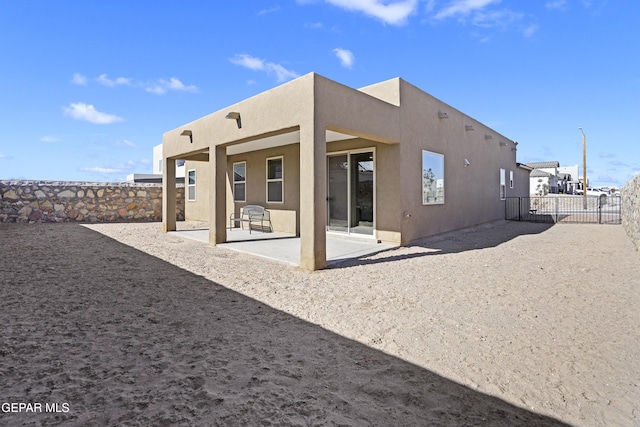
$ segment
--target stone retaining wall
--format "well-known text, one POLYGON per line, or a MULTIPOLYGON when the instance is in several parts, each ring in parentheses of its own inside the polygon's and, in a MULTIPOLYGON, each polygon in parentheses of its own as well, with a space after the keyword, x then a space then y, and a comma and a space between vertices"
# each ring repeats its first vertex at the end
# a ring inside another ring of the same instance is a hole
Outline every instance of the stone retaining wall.
MULTIPOLYGON (((101 222, 162 221, 162 185, 143 183, 102 183, 80 182, 30 181, 0 181, 0 222, 101 222)), ((184 220, 184 184, 177 184, 176 215, 178 220, 184 220)))
POLYGON ((638 250, 640 250, 640 174, 638 174, 624 185, 621 191, 622 215, 622 224, 626 232, 629 236, 638 250))

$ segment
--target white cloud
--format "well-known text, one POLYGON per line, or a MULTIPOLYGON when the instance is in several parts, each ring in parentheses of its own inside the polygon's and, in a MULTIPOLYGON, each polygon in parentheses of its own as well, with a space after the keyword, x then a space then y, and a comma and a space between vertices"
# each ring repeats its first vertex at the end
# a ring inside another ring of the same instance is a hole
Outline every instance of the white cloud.
MULTIPOLYGON (((123 77, 118 77, 114 79, 109 78, 107 74, 101 74, 93 80, 106 87, 114 87, 123 85, 142 88, 149 93, 160 94, 164 94, 169 91, 198 92, 196 85, 186 85, 176 77, 172 77, 168 80, 162 79, 144 83, 146 82, 137 81, 131 78, 123 77)), ((88 81, 86 77, 77 73, 72 77, 72 83, 79 85, 87 85, 88 81)))
POLYGON ((60 139, 54 136, 48 135, 46 135, 42 137, 41 136, 40 141, 43 142, 50 143, 59 142, 60 140, 60 139))
POLYGON ((435 16, 436 19, 441 19, 458 16, 459 15, 468 15, 473 12, 479 11, 492 4, 500 2, 502 0, 452 0, 449 5, 439 11, 435 16))
POLYGON ((177 91, 190 92, 194 93, 198 91, 197 87, 193 85, 187 85, 183 84, 180 80, 172 76, 169 80, 159 79, 156 81, 149 84, 145 85, 145 91, 156 94, 161 95, 165 94, 169 91, 177 91))
POLYGON ((282 82, 299 77, 299 75, 294 71, 286 69, 282 65, 269 62, 266 65, 266 69, 269 74, 275 74, 278 82, 282 82))
POLYGON ((158 84, 152 84, 146 87, 145 86, 145 91, 155 94, 160 95, 162 95, 166 93, 166 88, 158 84))
POLYGON ((258 11, 257 15, 260 16, 275 12, 281 9, 277 6, 269 8, 263 9, 262 9, 259 11, 258 11))
POLYGON ((249 69, 256 70, 264 70, 265 68, 263 60, 251 56, 246 54, 236 54, 235 57, 230 59, 231 62, 237 65, 239 65, 249 69))
MULTIPOLYGON (((444 7, 436 11, 432 18, 439 20, 450 18, 454 18, 464 24, 469 24, 480 28, 489 29, 493 28, 517 30, 521 32, 525 37, 530 37, 539 30, 539 26, 534 23, 529 23, 525 22, 525 14, 505 8, 497 9, 493 7, 501 2, 501 0, 450 0, 444 7)), ((547 4, 553 3, 559 7, 563 0, 548 0, 547 4)), ((482 35, 482 41, 488 40, 487 35, 482 35)), ((434 9, 435 3, 430 2, 430 6, 434 9)))
POLYGON ((137 145, 132 142, 128 140, 127 139, 115 141, 111 144, 115 147, 132 148, 138 148, 137 145))
POLYGON ((0 159, 9 159, 12 157, 1 153, 0 153, 0 159))
MULTIPOLYGON (((167 87, 172 90, 182 91, 193 92, 197 92, 197 90, 196 86, 192 85, 187 85, 189 86, 184 85, 180 80, 172 76, 168 82, 166 82, 167 87)), ((161 80, 161 82, 165 82, 163 81, 161 80)))
POLYGON ((436 1, 434 0, 427 0, 426 3, 425 7, 425 11, 429 13, 430 12, 433 10, 436 4, 436 1))
POLYGON ((115 79, 109 79, 107 75, 108 74, 102 74, 95 79, 98 83, 99 83, 105 86, 110 87, 114 87, 120 85, 130 85, 131 83, 131 79, 129 78, 122 77, 118 77, 115 79))
POLYGON ((490 41, 492 39, 488 35, 475 32, 472 32, 471 35, 475 38, 481 43, 486 43, 490 41))
POLYGON ((566 0, 550 0, 552 1, 547 1, 544 6, 548 9, 558 9, 562 10, 566 8, 567 2, 566 0))
POLYGON ((312 29, 319 29, 323 28, 323 24, 320 22, 316 22, 314 23, 305 23, 304 26, 305 28, 312 29))
POLYGON ((83 103, 73 103, 69 106, 64 108, 64 114, 74 119, 87 121, 96 124, 108 124, 116 122, 123 121, 124 119, 116 115, 101 112, 95 109, 93 105, 83 103))
POLYGON ((88 172, 103 175, 115 175, 119 174, 124 177, 127 173, 131 173, 140 167, 140 165, 148 165, 148 159, 144 159, 139 161, 129 160, 123 163, 106 162, 101 166, 96 166, 80 167, 79 170, 83 172, 88 172))
POLYGON ((379 19, 387 24, 396 25, 402 25, 406 23, 408 16, 415 12, 418 4, 418 0, 405 0, 392 2, 380 0, 325 0, 326 2, 350 11, 356 11, 361 12, 369 16, 379 19))
POLYGON ((539 26, 535 24, 530 24, 532 25, 527 26, 523 31, 524 36, 527 37, 531 37, 539 28, 539 26))
POLYGON ((348 50, 340 48, 334 48, 333 51, 340 61, 342 66, 346 68, 352 68, 353 64, 355 60, 354 56, 352 52, 348 50))
POLYGON ((82 167, 81 166, 80 171, 86 172, 90 172, 102 174, 114 174, 121 173, 124 171, 121 169, 116 168, 100 167, 82 167))
POLYGON ((275 75, 278 82, 282 82, 299 77, 299 75, 295 71, 289 70, 282 66, 282 65, 271 62, 265 61, 261 59, 253 57, 247 54, 237 54, 229 60, 234 64, 256 71, 264 71, 269 75, 275 75))
POLYGON ((485 28, 492 28, 499 27, 504 28, 514 23, 519 21, 523 18, 523 14, 501 9, 500 11, 479 12, 475 13, 471 22, 474 26, 485 28))
POLYGON ((87 82, 87 78, 85 76, 78 73, 75 73, 72 78, 72 80, 71 80, 73 84, 81 86, 86 86, 87 82))

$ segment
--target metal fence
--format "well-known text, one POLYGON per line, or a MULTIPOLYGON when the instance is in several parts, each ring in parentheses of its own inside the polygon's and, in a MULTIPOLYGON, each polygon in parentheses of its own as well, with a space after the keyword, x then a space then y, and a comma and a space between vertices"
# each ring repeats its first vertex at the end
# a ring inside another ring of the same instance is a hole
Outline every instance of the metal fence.
POLYGON ((586 223, 609 224, 621 224, 621 204, 619 196, 587 196, 586 203, 583 196, 577 195, 545 195, 547 196, 510 197, 506 199, 505 208, 505 218, 509 220, 554 223, 586 223))

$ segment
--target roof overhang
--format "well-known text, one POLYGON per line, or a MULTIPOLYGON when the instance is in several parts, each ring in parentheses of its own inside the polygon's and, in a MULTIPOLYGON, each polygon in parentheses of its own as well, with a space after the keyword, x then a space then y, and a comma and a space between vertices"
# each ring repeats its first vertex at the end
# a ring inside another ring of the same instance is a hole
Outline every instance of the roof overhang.
MULTIPOLYGON (((300 143, 300 130, 294 130, 289 132, 268 136, 253 140, 227 146, 227 155, 233 155, 286 145, 300 143)), ((334 131, 328 130, 326 132, 326 142, 330 142, 356 138, 356 136, 334 131)))

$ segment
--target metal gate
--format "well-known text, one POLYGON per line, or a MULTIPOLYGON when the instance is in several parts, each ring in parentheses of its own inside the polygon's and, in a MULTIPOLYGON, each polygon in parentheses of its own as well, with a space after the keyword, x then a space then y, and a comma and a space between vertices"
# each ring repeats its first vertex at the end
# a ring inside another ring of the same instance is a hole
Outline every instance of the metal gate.
POLYGON ((603 194, 599 196, 587 196, 586 203, 584 197, 579 195, 555 195, 520 197, 508 197, 505 202, 505 218, 509 220, 552 223, 585 223, 608 224, 621 224, 621 202, 619 196, 608 196, 603 194))

